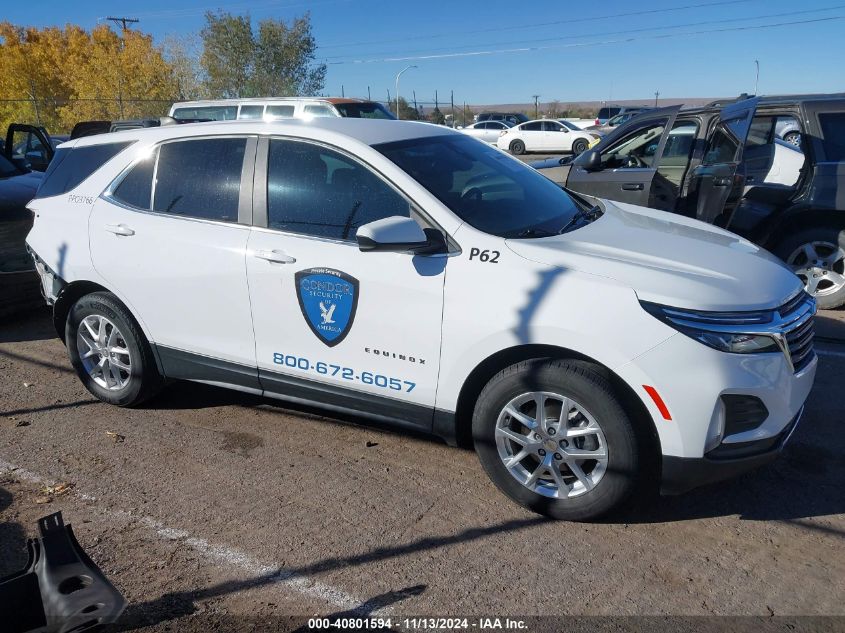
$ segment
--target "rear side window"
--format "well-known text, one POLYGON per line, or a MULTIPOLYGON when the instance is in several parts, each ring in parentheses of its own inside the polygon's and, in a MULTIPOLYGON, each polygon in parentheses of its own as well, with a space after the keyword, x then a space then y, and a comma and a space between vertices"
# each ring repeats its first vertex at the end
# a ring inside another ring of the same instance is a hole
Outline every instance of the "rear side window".
POLYGON ((736 156, 739 145, 733 136, 727 133, 724 128, 726 123, 721 123, 714 133, 711 139, 710 144, 704 157, 703 163, 709 165, 729 163, 733 162, 736 156))
POLYGON ((845 161, 845 113, 840 112, 838 113, 820 113, 818 116, 823 138, 822 139, 826 160, 832 162, 845 161))
POLYGON ((132 141, 120 143, 110 143, 58 150, 47 170, 35 197, 42 198, 63 194, 75 188, 108 161, 134 142, 132 141))
POLYGON ((295 106, 291 105, 268 105, 266 108, 266 116, 269 117, 290 118, 294 116, 295 110, 295 106))
POLYGON ((238 115, 238 120, 244 120, 259 119, 263 117, 264 106, 258 105, 242 105, 238 115))
POLYGON ((178 119, 199 119, 222 120, 232 120, 236 119, 237 113, 237 106, 201 106, 199 107, 185 107, 175 109, 172 116, 178 119))
POLYGON ((237 223, 241 176, 247 138, 218 138, 179 141, 164 144, 160 147, 153 193, 153 211, 190 217, 237 223))

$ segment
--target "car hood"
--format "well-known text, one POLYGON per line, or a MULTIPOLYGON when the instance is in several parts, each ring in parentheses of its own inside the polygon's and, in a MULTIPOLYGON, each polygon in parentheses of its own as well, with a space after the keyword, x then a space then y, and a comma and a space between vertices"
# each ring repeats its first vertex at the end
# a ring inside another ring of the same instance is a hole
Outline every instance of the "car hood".
POLYGON ((532 261, 609 278, 632 288, 641 300, 695 310, 734 311, 774 308, 784 303, 801 289, 802 283, 781 261, 760 247, 734 234, 704 223, 656 210, 602 200, 605 212, 600 218, 588 225, 560 236, 528 240, 507 240, 508 247, 516 253, 532 261))
POLYGON ((17 214, 25 210, 26 204, 33 198, 38 187, 44 175, 39 172, 32 172, 0 180, 0 218, 6 218, 11 214, 15 213, 17 214))

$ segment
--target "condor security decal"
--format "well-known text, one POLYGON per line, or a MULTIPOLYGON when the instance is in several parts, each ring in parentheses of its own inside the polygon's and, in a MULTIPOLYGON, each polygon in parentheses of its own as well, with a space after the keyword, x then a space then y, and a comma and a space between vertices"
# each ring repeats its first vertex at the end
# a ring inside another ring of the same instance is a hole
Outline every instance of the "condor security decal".
POLYGON ((347 274, 333 269, 321 268, 314 268, 296 272, 295 277, 297 296, 302 313, 307 323, 316 336, 328 346, 335 346, 345 338, 352 326, 357 306, 359 290, 359 281, 347 274))

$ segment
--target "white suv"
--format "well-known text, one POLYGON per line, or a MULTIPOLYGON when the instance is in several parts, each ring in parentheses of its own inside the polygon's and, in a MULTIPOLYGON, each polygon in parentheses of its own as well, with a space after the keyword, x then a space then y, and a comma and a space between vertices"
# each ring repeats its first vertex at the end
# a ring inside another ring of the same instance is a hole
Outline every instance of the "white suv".
POLYGON ((450 443, 473 442, 485 469, 502 492, 531 509, 557 518, 590 519, 617 507, 644 484, 660 481, 665 492, 676 492, 762 464, 777 455, 797 423, 817 369, 812 344, 814 304, 797 277, 763 249, 713 226, 650 209, 575 196, 496 148, 457 132, 426 124, 333 118, 306 123, 216 122, 144 129, 80 139, 61 146, 31 207, 37 217, 28 240, 72 364, 88 390, 103 401, 129 407, 152 397, 166 379, 186 379, 347 411, 438 435, 450 443))

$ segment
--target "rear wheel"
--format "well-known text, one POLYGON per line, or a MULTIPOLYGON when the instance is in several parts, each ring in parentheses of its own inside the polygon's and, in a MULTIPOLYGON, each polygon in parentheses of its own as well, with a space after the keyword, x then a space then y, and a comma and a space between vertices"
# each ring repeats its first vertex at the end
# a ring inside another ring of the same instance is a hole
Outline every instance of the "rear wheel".
POLYGON ((815 297, 819 308, 824 309, 832 309, 845 305, 845 249, 840 243, 840 229, 819 227, 800 232, 786 239, 776 248, 776 252, 804 283, 806 291, 815 297))
POLYGON ((510 152, 515 155, 522 155, 525 151, 525 146, 523 141, 519 140, 515 140, 511 142, 509 148, 510 152))
POLYGON ((71 362, 83 384, 90 393, 102 401, 119 406, 135 406, 155 395, 162 383, 149 345, 133 317, 113 294, 99 291, 82 297, 72 307, 66 320, 65 339, 71 362))
POLYGON ((786 133, 788 134, 784 135, 783 140, 799 148, 801 144, 801 133, 796 131, 786 133))
POLYGON ((493 377, 480 394, 473 417, 473 434, 475 447, 483 467, 498 488, 513 500, 531 510, 557 519, 582 520, 594 519, 622 506, 631 496, 636 487, 640 462, 637 439, 631 421, 608 383, 592 366, 581 362, 560 360, 537 360, 518 363, 503 370, 493 377))
POLYGON ((585 139, 578 139, 573 143, 572 148, 573 155, 577 155, 587 150, 588 144, 585 139))

